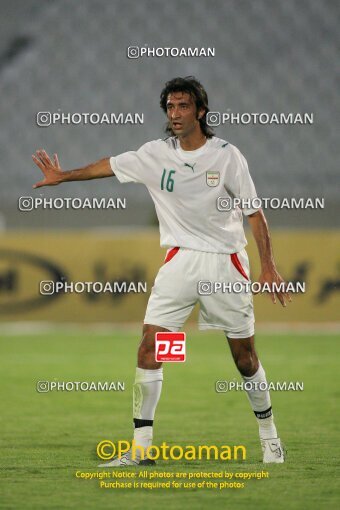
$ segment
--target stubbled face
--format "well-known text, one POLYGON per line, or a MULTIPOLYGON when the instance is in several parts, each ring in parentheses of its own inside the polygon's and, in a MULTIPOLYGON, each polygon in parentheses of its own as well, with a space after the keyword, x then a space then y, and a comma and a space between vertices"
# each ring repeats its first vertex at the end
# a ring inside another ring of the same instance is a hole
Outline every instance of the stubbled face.
MULTIPOLYGON (((168 95, 167 102, 167 115, 171 128, 176 136, 184 137, 190 134, 199 127, 199 121, 197 118, 196 106, 194 101, 190 94, 185 92, 173 92, 168 95)), ((199 117, 203 115, 204 111, 200 111, 198 115, 199 117)))

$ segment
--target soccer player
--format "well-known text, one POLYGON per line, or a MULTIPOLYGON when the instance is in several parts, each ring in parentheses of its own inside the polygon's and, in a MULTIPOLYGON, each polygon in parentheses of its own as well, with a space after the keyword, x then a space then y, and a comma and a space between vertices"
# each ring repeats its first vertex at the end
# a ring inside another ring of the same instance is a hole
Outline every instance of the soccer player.
MULTIPOLYGON (((71 181, 95 179, 116 176, 121 183, 131 182, 142 183, 147 187, 154 202, 159 222, 161 246, 168 248, 164 264, 159 270, 148 302, 140 345, 133 394, 134 407, 133 414, 135 443, 145 449, 152 444, 154 416, 161 393, 163 374, 162 364, 155 361, 155 333, 165 331, 179 331, 198 301, 200 305, 199 328, 224 331, 237 367, 244 381, 258 384, 247 385, 247 394, 258 423, 264 463, 284 463, 284 454, 274 421, 269 391, 262 389, 266 384, 265 372, 257 356, 254 344, 254 322, 252 292, 203 294, 199 293, 198 282, 202 280, 214 282, 249 282, 249 264, 245 247, 247 243, 243 228, 243 214, 247 217, 258 248, 261 266, 260 284, 284 283, 276 268, 267 224, 263 210, 247 206, 257 196, 245 158, 235 146, 215 136, 207 124, 208 98, 203 86, 193 77, 173 79, 167 83, 161 93, 160 104, 168 119, 167 138, 148 142, 137 150, 106 158, 79 169, 62 171, 56 153, 52 160, 44 150, 39 150, 31 157, 44 174, 44 179, 32 187, 36 188, 71 181), (220 211, 217 206, 218 197, 245 199, 247 207, 236 207, 229 211, 220 211)), ((155 463, 148 459, 132 458, 131 451, 119 458, 114 459, 105 466, 116 466, 155 463)), ((270 294, 273 304, 278 299, 283 307, 290 298, 289 293, 276 291, 270 294)))

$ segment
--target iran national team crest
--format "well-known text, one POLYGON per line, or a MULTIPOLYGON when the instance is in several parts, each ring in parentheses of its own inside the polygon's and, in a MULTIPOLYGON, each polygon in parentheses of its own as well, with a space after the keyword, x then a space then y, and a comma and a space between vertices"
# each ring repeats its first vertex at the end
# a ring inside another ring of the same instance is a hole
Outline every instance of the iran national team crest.
POLYGON ((209 187, 217 187, 220 181, 220 172, 211 172, 207 171, 206 174, 206 182, 209 187))

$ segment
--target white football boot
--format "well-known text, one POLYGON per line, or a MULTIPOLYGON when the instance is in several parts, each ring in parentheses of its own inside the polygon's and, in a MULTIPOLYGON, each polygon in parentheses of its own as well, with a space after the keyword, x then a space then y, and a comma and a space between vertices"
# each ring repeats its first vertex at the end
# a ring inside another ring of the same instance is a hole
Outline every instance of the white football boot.
POLYGON ((276 438, 274 439, 261 439, 261 443, 263 455, 263 463, 283 463, 285 460, 285 453, 284 449, 281 444, 280 438, 276 438))
POLYGON ((132 459, 131 450, 129 450, 129 451, 122 455, 120 458, 116 457, 110 461, 99 465, 98 467, 123 467, 127 466, 148 465, 155 465, 156 463, 155 461, 147 458, 141 460, 137 455, 135 459, 132 459))

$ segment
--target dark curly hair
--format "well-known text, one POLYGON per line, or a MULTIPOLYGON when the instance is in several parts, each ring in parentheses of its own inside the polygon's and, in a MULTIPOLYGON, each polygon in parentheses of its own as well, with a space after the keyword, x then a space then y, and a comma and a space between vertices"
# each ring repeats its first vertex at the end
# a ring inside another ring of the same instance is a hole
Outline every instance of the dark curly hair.
MULTIPOLYGON (((209 111, 207 94, 204 88, 196 78, 192 76, 188 76, 183 78, 179 77, 173 79, 167 82, 160 95, 160 105, 163 111, 167 114, 167 98, 170 93, 179 92, 184 92, 190 94, 196 104, 197 114, 200 109, 204 109, 205 113, 199 120, 200 126, 203 133, 208 139, 215 135, 213 131, 208 125, 206 121, 206 115, 209 111)), ((168 122, 165 128, 165 132, 170 136, 174 136, 170 123, 168 122)))

